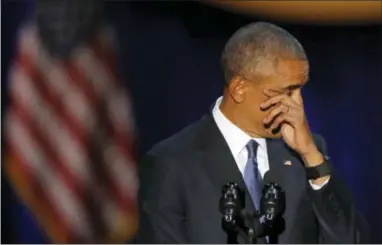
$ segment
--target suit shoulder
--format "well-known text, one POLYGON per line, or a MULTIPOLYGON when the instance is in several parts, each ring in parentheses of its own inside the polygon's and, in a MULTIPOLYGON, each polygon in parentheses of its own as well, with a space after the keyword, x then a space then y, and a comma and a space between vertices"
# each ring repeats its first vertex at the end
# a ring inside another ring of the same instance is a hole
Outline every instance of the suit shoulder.
POLYGON ((324 137, 320 134, 316 133, 312 133, 313 138, 317 145, 319 142, 320 144, 325 143, 325 141, 324 137))
POLYGON ((179 157, 185 155, 192 154, 198 145, 197 142, 199 138, 200 132, 203 126, 203 120, 200 120, 184 128, 180 131, 169 137, 161 141, 152 147, 145 155, 149 155, 161 158, 170 158, 179 157))
POLYGON ((312 135, 314 140, 320 142, 324 140, 324 138, 321 134, 313 132, 312 135))

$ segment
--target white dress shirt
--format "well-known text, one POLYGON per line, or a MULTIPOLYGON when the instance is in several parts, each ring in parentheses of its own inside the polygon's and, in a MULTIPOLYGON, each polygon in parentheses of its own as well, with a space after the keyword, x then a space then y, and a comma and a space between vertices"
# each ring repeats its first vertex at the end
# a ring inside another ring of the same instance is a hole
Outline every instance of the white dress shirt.
MULTIPOLYGON (((256 141, 259 145, 257 152, 257 159, 259 172, 261 173, 262 179, 269 168, 269 164, 267 148, 266 140, 263 138, 252 138, 226 118, 224 114, 221 112, 220 107, 222 97, 217 99, 217 100, 212 112, 213 117, 217 125, 228 145, 234 158, 240 172, 244 177, 244 172, 245 166, 247 162, 248 156, 248 152, 246 148, 247 143, 252 139, 256 141)), ((313 189, 317 190, 323 187, 328 181, 327 181, 321 185, 317 185, 310 183, 313 189)))

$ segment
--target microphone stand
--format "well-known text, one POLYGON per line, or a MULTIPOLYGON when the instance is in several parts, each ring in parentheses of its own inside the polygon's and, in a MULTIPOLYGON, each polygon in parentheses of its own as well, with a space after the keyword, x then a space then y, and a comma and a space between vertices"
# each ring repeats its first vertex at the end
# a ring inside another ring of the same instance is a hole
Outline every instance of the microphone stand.
POLYGON ((251 216, 241 217, 241 219, 244 219, 243 226, 244 226, 243 229, 246 239, 246 244, 252 244, 256 243, 256 239, 265 235, 264 233, 265 229, 265 227, 260 222, 258 215, 253 215, 251 216))
POLYGON ((246 217, 244 218, 239 216, 235 218, 224 216, 222 222, 223 226, 228 234, 228 244, 232 244, 236 243, 236 237, 234 237, 234 234, 239 234, 245 238, 245 244, 256 244, 256 238, 260 237, 264 235, 264 228, 258 218, 256 214, 251 217, 246 217))
POLYGON ((238 234, 246 238, 246 244, 253 244, 257 238, 268 236, 273 242, 273 238, 277 239, 277 235, 285 228, 285 222, 282 217, 285 206, 285 194, 277 183, 269 183, 264 186, 263 193, 260 202, 260 210, 253 215, 247 214, 243 212, 244 195, 237 183, 232 183, 230 182, 223 187, 222 196, 220 200, 220 210, 223 214, 222 225, 228 236, 228 244, 234 244, 238 234))

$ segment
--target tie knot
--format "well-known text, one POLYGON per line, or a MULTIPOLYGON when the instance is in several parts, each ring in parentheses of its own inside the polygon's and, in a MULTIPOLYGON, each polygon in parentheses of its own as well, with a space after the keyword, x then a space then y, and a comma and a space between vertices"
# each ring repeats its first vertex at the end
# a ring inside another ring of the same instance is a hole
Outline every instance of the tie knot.
POLYGON ((248 158, 255 158, 256 160, 257 152, 258 144, 255 140, 251 140, 247 143, 246 147, 248 152, 248 158))

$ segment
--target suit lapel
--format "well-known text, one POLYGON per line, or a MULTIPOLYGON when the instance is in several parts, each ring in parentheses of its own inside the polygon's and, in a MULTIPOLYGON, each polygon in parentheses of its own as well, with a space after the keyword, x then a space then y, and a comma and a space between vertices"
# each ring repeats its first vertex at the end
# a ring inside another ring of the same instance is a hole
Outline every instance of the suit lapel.
POLYGON ((285 191, 294 189, 294 178, 299 176, 294 175, 302 169, 301 161, 298 155, 285 144, 282 139, 268 139, 267 144, 268 156, 272 180, 280 185, 285 191))
POLYGON ((271 180, 278 183, 279 185, 283 186, 285 185, 283 175, 285 169, 284 168, 284 160, 285 162, 287 156, 286 155, 283 148, 284 148, 284 143, 279 139, 267 139, 267 146, 269 165, 271 176, 271 180))
POLYGON ((215 186, 217 193, 222 193, 222 187, 229 182, 235 182, 246 192, 245 197, 245 209, 249 212, 254 213, 254 206, 247 190, 243 177, 238 168, 234 158, 224 138, 213 119, 211 115, 207 115, 203 120, 205 125, 201 137, 202 141, 200 145, 200 152, 202 159, 202 166, 205 170, 211 182, 215 186))
POLYGON ((284 232, 279 237, 279 243, 288 243, 289 237, 294 226, 295 217, 296 217, 299 211, 298 209, 300 200, 300 195, 306 187, 306 180, 301 176, 304 176, 304 169, 300 157, 284 143, 282 139, 273 139, 267 140, 268 158, 269 158, 270 170, 272 174, 272 180, 280 185, 285 194, 286 201, 287 205, 284 214, 284 218, 288 223, 284 232))

